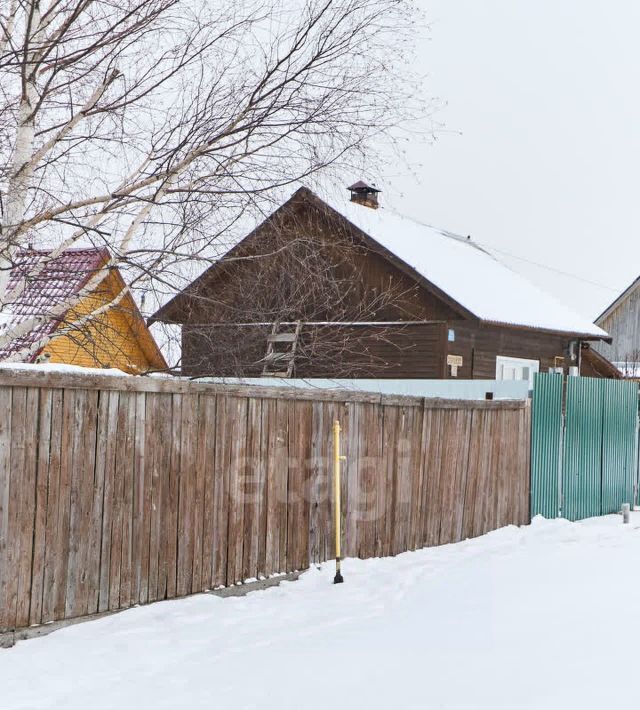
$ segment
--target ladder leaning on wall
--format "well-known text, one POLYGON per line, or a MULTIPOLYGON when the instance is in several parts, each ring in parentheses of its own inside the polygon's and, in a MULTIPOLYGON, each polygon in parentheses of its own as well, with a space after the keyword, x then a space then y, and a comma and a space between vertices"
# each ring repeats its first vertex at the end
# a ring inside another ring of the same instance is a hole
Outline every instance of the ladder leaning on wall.
POLYGON ((267 351, 263 361, 263 376, 290 378, 293 373, 297 347, 302 325, 300 321, 292 323, 283 323, 277 322, 273 324, 271 334, 267 336, 267 351))

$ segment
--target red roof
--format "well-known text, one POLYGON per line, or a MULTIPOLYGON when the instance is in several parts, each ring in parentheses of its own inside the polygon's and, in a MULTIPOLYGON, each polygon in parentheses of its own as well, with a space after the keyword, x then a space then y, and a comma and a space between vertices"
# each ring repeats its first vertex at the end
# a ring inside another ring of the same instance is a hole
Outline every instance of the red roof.
MULTIPOLYGON (((8 289, 8 295, 26 279, 26 284, 22 292, 15 300, 8 303, 0 314, 0 333, 14 327, 28 318, 39 315, 47 316, 51 308, 78 294, 91 276, 110 257, 107 248, 79 248, 67 250, 54 259, 50 260, 51 250, 27 250, 19 252, 12 269, 8 289)), ((63 314, 56 319, 48 320, 25 335, 0 348, 0 360, 6 359, 13 354, 31 346, 43 337, 51 334, 65 318, 63 314)), ((38 350, 22 360, 31 363, 37 358, 38 350)))

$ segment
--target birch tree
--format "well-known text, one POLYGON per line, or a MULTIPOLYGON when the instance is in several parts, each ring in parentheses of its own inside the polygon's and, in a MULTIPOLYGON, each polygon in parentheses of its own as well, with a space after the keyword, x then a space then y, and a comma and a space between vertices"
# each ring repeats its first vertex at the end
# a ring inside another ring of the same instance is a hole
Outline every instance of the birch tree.
MULTIPOLYGON (((9 313, 25 287, 26 279, 8 289, 9 275, 21 251, 32 244, 52 248, 50 260, 71 246, 108 245, 112 261, 91 276, 81 293, 0 332, 0 348, 50 319, 63 319, 83 297, 95 290, 114 266, 122 268, 132 286, 156 293, 170 292, 214 258, 228 231, 250 209, 262 210, 288 186, 357 163, 402 117, 412 93, 406 55, 416 10, 411 0, 117 0, 0 0, 0 314, 9 313)), ((14 358, 23 359, 47 344, 42 338, 14 358)), ((84 319, 95 317, 118 304, 124 293, 84 319)), ((83 321, 65 323, 65 329, 82 328, 83 321)))

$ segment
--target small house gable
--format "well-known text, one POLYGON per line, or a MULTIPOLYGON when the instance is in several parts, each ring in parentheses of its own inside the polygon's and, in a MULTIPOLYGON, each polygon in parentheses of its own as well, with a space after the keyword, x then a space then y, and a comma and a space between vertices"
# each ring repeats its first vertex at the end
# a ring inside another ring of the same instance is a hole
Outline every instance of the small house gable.
POLYGON ((83 293, 92 275, 105 266, 111 256, 106 248, 68 249, 56 255, 48 250, 24 250, 17 255, 8 286, 8 294, 15 293, 6 309, 6 317, 2 327, 5 332, 33 317, 44 316, 43 322, 24 335, 16 338, 0 349, 0 360, 18 360, 24 362, 34 362, 45 357, 49 362, 94 367, 114 367, 132 373, 166 369, 167 365, 129 291, 120 296, 127 287, 118 269, 112 268, 92 292, 83 293), (67 311, 55 318, 47 317, 51 309, 69 303, 67 311), (95 311, 104 306, 110 306, 94 316, 95 311))

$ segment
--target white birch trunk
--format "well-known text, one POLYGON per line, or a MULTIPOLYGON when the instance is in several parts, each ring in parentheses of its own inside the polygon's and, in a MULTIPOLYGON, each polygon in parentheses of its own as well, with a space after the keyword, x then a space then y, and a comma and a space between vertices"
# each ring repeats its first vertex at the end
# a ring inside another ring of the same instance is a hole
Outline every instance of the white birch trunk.
MULTIPOLYGON (((9 177, 3 201, 5 208, 5 213, 0 236, 0 314, 5 306, 4 300, 10 276, 10 270, 16 253, 22 245, 16 234, 16 228, 24 219, 27 200, 27 191, 30 185, 34 167, 30 159, 34 151, 35 143, 35 109, 38 99, 35 69, 30 68, 37 52, 32 50, 29 54, 25 70, 25 79, 17 115, 16 137, 14 150, 9 169, 9 177)), ((40 32, 40 17, 39 4, 36 3, 32 19, 34 28, 32 42, 40 32)))

